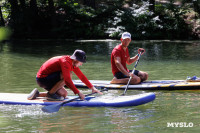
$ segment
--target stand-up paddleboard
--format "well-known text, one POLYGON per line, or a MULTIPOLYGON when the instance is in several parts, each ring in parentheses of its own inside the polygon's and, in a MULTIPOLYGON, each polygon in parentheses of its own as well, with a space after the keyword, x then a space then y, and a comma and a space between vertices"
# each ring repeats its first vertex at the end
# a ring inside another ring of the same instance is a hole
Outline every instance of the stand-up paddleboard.
MULTIPOLYGON (((65 106, 84 107, 82 106, 91 107, 121 107, 132 106, 136 106, 140 105, 145 104, 154 100, 156 96, 155 95, 154 93, 146 93, 142 94, 128 96, 124 96, 108 97, 103 96, 99 97, 89 96, 91 97, 86 97, 86 99, 85 101, 79 100, 62 105, 65 106)), ((49 101, 44 98, 40 98, 40 97, 34 100, 27 100, 27 98, 28 94, 10 93, 0 93, 0 104, 4 104, 23 105, 49 105, 61 103, 57 101, 49 101)), ((74 98, 78 96, 69 96, 67 97, 69 98, 64 100, 69 100, 74 98)), ((61 102, 63 102, 62 100, 61 102)))
MULTIPOLYGON (((129 85, 128 89, 137 90, 193 90, 200 89, 200 82, 188 82, 185 80, 154 80, 152 81, 146 81, 136 85, 129 85)), ((100 80, 90 80, 91 83, 96 87, 100 89, 102 88, 113 89, 122 89, 122 90, 126 88, 126 85, 120 84, 110 84, 110 81, 100 80)), ((73 80, 74 85, 79 88, 83 88, 87 87, 82 81, 78 80, 73 80)))

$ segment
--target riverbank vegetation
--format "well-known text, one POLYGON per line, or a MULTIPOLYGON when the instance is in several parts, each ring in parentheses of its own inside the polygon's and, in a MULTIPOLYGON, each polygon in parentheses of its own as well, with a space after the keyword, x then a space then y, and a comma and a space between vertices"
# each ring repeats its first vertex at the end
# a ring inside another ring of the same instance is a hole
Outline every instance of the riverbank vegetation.
POLYGON ((0 26, 9 28, 12 32, 12 38, 23 39, 99 39, 106 38, 119 39, 121 32, 128 31, 132 34, 132 38, 136 40, 153 39, 200 39, 200 0, 170 0, 166 1, 156 0, 87 0, 2 0, 0 3, 0 26))

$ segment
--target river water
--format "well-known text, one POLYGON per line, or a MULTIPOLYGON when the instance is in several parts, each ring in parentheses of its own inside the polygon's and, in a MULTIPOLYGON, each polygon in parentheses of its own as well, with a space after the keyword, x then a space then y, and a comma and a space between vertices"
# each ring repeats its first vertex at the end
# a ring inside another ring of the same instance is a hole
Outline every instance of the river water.
MULTIPOLYGON (((109 132, 114 133, 142 133, 146 132, 150 133, 159 132, 177 132, 175 133, 188 132, 194 133, 200 131, 200 90, 193 91, 155 91, 156 98, 153 102, 143 105, 135 107, 114 108, 108 107, 93 108, 83 107, 62 107, 58 113, 48 114, 41 111, 41 106, 0 105, 0 132, 38 132, 42 133, 49 132, 59 132, 63 133, 80 132, 85 133, 92 132, 105 133, 109 132), (168 127, 170 123, 179 123, 185 127, 168 127)), ((53 56, 62 55, 66 54, 71 55, 75 49, 81 49, 85 51, 87 55, 87 62, 80 67, 83 73, 91 80, 112 80, 112 75, 110 61, 110 55, 114 47, 121 42, 118 41, 108 40, 80 41, 65 41, 61 40, 51 41, 47 40, 27 41, 18 41, 0 43, 0 92, 13 93, 29 93, 32 89, 37 88, 41 91, 44 89, 38 87, 35 81, 35 76, 42 63, 53 56)), ((142 47, 146 50, 145 54, 141 56, 137 69, 148 72, 149 74, 149 80, 184 80, 188 76, 200 76, 199 65, 200 67, 200 41, 132 41, 129 47, 129 52, 131 56, 137 55, 137 49, 142 47)), ((123 94, 123 90, 111 90, 103 94, 110 96, 123 94)), ((127 90, 127 95, 132 95, 146 92, 146 91, 127 90)), ((90 90, 79 88, 85 94, 91 93, 90 90)), ((67 88, 69 95, 74 94, 67 88)), ((134 64, 127 67, 133 69, 134 64)), ((78 79, 74 74, 73 79, 78 79)))

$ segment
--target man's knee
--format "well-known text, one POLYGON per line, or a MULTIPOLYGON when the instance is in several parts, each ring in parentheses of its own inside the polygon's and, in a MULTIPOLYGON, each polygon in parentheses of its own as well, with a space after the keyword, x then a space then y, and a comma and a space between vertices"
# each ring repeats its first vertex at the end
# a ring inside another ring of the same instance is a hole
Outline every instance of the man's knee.
POLYGON ((141 82, 147 80, 148 78, 148 73, 147 72, 143 72, 139 74, 140 79, 141 77, 141 82))
POLYGON ((68 94, 66 90, 65 94, 64 92, 62 96, 65 97, 63 98, 67 97, 68 94))
POLYGON ((63 87, 56 92, 61 96, 66 97, 68 94, 67 90, 63 87))
POLYGON ((148 79, 148 73, 145 72, 142 77, 141 80, 144 81, 148 79))
POLYGON ((141 83, 141 79, 138 77, 134 77, 132 78, 130 83, 133 84, 137 84, 141 83))

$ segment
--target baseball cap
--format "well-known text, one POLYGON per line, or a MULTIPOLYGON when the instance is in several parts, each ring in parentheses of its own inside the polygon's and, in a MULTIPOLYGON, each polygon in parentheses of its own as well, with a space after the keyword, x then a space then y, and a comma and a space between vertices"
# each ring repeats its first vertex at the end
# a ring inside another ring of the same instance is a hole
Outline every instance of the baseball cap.
POLYGON ((84 51, 80 50, 76 49, 78 50, 75 50, 71 57, 69 58, 77 60, 84 63, 86 62, 86 55, 84 51))
POLYGON ((123 39, 130 38, 131 40, 131 34, 129 32, 125 32, 123 33, 121 38, 123 39))

